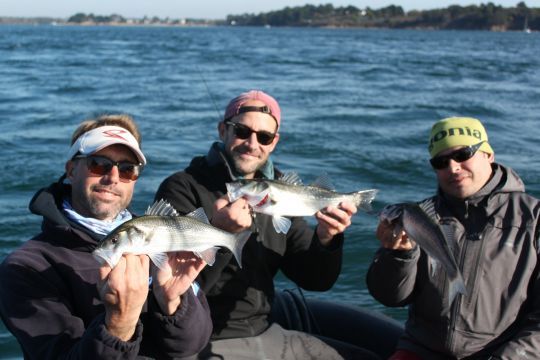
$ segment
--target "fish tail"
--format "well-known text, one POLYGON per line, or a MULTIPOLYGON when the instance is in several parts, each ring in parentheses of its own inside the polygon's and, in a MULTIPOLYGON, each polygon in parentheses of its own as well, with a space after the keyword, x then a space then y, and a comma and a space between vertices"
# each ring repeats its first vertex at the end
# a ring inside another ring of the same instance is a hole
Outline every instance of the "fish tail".
POLYGON ((373 211, 371 204, 371 203, 374 199, 378 191, 377 189, 371 189, 369 190, 359 191, 355 193, 354 194, 354 202, 357 207, 369 213, 373 211))
POLYGON ((242 232, 234 235, 236 239, 233 250, 232 251, 241 269, 242 265, 242 250, 245 244, 248 240, 251 235, 251 231, 250 230, 246 230, 242 232))

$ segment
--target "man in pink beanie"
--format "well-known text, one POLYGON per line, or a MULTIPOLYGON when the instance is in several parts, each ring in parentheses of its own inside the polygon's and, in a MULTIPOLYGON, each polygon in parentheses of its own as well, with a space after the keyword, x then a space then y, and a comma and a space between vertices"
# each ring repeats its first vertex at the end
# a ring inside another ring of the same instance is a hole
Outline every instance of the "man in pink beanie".
POLYGON ((314 230, 301 218, 291 218, 291 229, 285 234, 275 232, 270 216, 263 214, 252 217, 247 201, 242 198, 230 203, 225 183, 240 179, 274 179, 282 176, 272 163, 271 155, 280 139, 281 113, 279 105, 273 97, 260 90, 253 90, 241 94, 230 101, 218 126, 220 141, 213 144, 206 156, 195 157, 187 168, 168 177, 160 186, 155 198, 168 200, 180 213, 188 213, 202 206, 214 225, 230 232, 238 232, 251 227, 253 234, 243 248, 241 269, 228 251, 219 250, 214 265, 203 270, 197 280, 207 295, 214 327, 212 337, 207 349, 199 354, 199 359, 282 359, 305 358, 332 359, 378 359, 376 355, 358 347, 330 340, 325 341, 304 332, 286 330, 270 319, 275 292, 274 277, 280 270, 300 287, 313 291, 325 291, 331 288, 340 273, 342 260, 343 232, 351 223, 351 217, 357 210, 353 204, 344 202, 338 207, 328 207, 316 213, 317 226, 314 230))

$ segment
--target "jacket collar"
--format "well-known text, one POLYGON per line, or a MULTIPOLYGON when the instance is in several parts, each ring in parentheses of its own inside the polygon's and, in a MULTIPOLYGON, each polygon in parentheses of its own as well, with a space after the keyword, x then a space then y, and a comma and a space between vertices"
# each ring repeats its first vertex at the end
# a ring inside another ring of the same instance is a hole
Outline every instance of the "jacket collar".
POLYGON ((63 199, 71 197, 71 185, 64 183, 64 177, 61 177, 58 181, 45 188, 38 191, 30 201, 29 208, 32 213, 43 217, 41 228, 43 233, 52 233, 57 234, 53 237, 46 237, 59 245, 74 249, 78 248, 87 251, 94 248, 95 246, 104 236, 96 234, 74 222, 69 220, 64 214, 62 210, 62 205, 63 199))
POLYGON ((439 199, 445 202, 453 215, 460 219, 467 216, 472 207, 478 207, 484 209, 486 214, 492 213, 492 208, 497 206, 497 202, 491 201, 496 195, 500 194, 516 192, 524 192, 525 188, 521 179, 512 169, 496 163, 492 163, 493 174, 489 181, 475 194, 465 199, 459 199, 451 196, 443 192, 439 186, 438 193, 439 199))

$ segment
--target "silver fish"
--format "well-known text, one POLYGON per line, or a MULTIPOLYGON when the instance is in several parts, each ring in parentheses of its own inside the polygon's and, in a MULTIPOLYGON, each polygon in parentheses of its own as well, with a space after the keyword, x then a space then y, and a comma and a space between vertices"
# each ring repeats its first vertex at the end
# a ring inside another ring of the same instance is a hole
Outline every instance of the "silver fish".
POLYGON ((142 254, 148 255, 154 264, 162 269, 166 264, 168 260, 167 252, 184 251, 192 251, 210 265, 214 263, 218 247, 228 248, 234 255, 239 265, 243 265, 241 257, 243 247, 251 234, 249 230, 236 234, 229 233, 210 225, 204 210, 200 208, 185 216, 180 216, 173 207, 164 200, 160 200, 149 207, 144 216, 138 217, 128 221, 119 226, 104 238, 92 253, 102 264, 104 260, 112 267, 116 266, 123 253, 142 254))
POLYGON ((401 233, 402 230, 428 254, 431 260, 432 270, 433 274, 441 263, 450 280, 449 291, 449 304, 451 304, 458 293, 466 295, 466 288, 462 276, 448 243, 447 236, 451 241, 454 235, 445 236, 439 225, 427 214, 433 214, 434 210, 432 204, 428 203, 421 207, 417 204, 405 203, 385 206, 379 216, 381 220, 385 220, 389 222, 396 222, 394 233, 401 233))
POLYGON ((272 216, 273 225, 277 232, 287 233, 292 222, 286 217, 305 216, 312 216, 318 211, 328 206, 338 206, 342 201, 347 201, 362 209, 368 211, 372 210, 370 204, 377 193, 375 189, 346 193, 335 192, 326 177, 320 177, 313 185, 303 186, 296 173, 290 173, 277 180, 254 179, 250 180, 240 180, 226 184, 229 199, 231 202, 243 197, 247 200, 254 212, 262 213, 272 216))

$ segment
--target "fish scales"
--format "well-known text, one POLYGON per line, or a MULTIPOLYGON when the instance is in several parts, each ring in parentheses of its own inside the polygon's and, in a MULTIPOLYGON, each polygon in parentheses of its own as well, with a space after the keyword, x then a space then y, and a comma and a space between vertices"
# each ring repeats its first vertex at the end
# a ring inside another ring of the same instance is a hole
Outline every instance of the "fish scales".
POLYGON ((132 219, 120 225, 104 238, 94 250, 93 255, 100 261, 105 261, 112 267, 116 266, 122 255, 126 253, 130 253, 138 255, 145 254, 159 267, 164 267, 168 261, 167 252, 186 251, 191 251, 206 261, 209 265, 213 264, 218 247, 225 247, 233 253, 240 266, 242 265, 241 258, 242 249, 252 233, 248 230, 236 234, 230 233, 215 227, 210 224, 204 210, 200 208, 185 216, 180 216, 164 199, 153 204, 147 211, 146 215, 132 219))
POLYGON ((324 181, 318 181, 322 186, 306 186, 283 180, 254 179, 248 180, 244 179, 226 184, 229 198, 231 202, 241 198, 245 198, 254 212, 260 213, 272 216, 272 222, 276 231, 282 233, 287 233, 291 225, 291 221, 286 217, 294 217, 311 216, 328 206, 336 206, 345 201, 350 202, 362 210, 371 211, 370 204, 378 191, 373 189, 348 193, 340 193, 335 191, 324 181))
POLYGON ((348 201, 353 203, 358 206, 358 200, 354 193, 341 194, 312 186, 285 186, 275 182, 271 187, 272 198, 275 203, 274 206, 265 213, 272 215, 277 214, 291 216, 307 216, 312 215, 321 209, 327 206, 337 206, 344 201, 348 201))
POLYGON ((151 233, 153 235, 146 240, 148 244, 157 248, 169 249, 172 251, 178 251, 178 249, 197 249, 201 247, 201 242, 205 239, 211 239, 214 245, 231 245, 234 241, 234 237, 229 233, 214 227, 186 217, 179 217, 171 216, 167 217, 153 216, 143 216, 137 223, 136 227, 147 233, 151 233))

